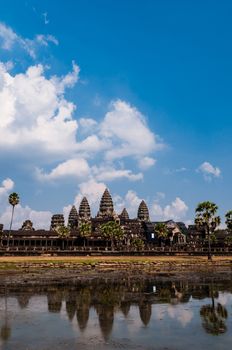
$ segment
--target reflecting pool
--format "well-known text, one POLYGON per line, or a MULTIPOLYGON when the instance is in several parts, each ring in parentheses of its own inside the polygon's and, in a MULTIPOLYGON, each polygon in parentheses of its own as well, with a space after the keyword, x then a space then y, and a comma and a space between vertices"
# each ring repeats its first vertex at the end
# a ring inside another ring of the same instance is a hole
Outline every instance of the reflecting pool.
POLYGON ((0 287, 0 349, 34 350, 53 349, 57 350, 62 349, 168 349, 178 350, 195 349, 230 349, 232 342, 232 281, 220 282, 214 281, 197 283, 182 281, 153 280, 147 281, 134 281, 129 278, 120 282, 96 280, 73 285, 4 287, 0 287))

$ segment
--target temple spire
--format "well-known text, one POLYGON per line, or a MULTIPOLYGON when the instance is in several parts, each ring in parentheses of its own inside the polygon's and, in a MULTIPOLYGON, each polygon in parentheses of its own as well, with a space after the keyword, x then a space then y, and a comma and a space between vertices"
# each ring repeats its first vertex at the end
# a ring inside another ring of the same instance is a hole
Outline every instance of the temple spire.
POLYGON ((89 220, 91 218, 91 214, 90 207, 88 201, 86 197, 83 197, 83 198, 80 204, 79 211, 79 215, 80 219, 89 220))
POLYGON ((78 226, 78 215, 77 210, 75 206, 76 205, 73 205, 70 211, 68 219, 68 226, 73 229, 73 228, 77 228, 78 226))
POLYGON ((144 200, 142 200, 139 206, 138 210, 138 214, 137 216, 139 220, 144 221, 150 221, 149 215, 149 211, 147 206, 144 200))
POLYGON ((106 188, 102 196, 100 203, 99 211, 97 216, 100 217, 110 217, 114 216, 114 208, 112 198, 110 193, 108 189, 106 188))
POLYGON ((127 220, 129 220, 129 215, 126 209, 127 208, 124 208, 119 216, 120 216, 120 219, 127 220))

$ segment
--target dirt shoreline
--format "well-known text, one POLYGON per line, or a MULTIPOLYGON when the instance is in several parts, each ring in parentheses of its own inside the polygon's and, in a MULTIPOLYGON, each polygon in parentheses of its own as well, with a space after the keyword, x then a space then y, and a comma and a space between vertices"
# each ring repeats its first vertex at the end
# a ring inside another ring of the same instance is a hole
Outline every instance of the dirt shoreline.
POLYGON ((95 279, 120 281, 128 278, 137 280, 152 279, 192 280, 196 281, 213 279, 222 280, 232 280, 232 257, 214 257, 212 261, 208 261, 206 257, 191 257, 187 256, 175 257, 76 257, 55 257, 46 256, 42 257, 0 257, 0 287, 14 285, 43 285, 52 284, 56 285, 61 284, 73 284, 87 281, 95 279))

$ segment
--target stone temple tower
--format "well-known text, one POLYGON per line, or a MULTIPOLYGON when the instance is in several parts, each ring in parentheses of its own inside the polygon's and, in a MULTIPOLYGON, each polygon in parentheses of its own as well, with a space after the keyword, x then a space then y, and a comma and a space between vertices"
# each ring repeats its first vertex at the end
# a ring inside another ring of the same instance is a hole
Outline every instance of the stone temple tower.
POLYGON ((68 221, 68 226, 72 229, 77 228, 78 226, 78 214, 75 206, 73 205, 69 214, 68 221))
POLYGON ((100 218, 107 217, 113 217, 115 216, 113 203, 112 198, 110 194, 108 189, 105 189, 105 190, 102 196, 100 203, 99 211, 97 217, 102 217, 100 218))
POLYGON ((57 230, 55 229, 59 226, 64 226, 65 221, 64 220, 64 215, 62 214, 54 214, 51 219, 51 223, 50 230, 54 230, 52 231, 57 230))
POLYGON ((147 206, 144 200, 143 199, 139 206, 138 211, 137 218, 142 221, 150 221, 149 215, 149 211, 147 206))
POLYGON ((129 215, 126 209, 127 208, 124 208, 119 216, 121 218, 119 219, 125 220, 129 220, 129 215))
POLYGON ((80 204, 79 211, 79 217, 81 221, 89 221, 91 218, 91 214, 90 207, 88 201, 86 197, 83 197, 83 198, 80 204))

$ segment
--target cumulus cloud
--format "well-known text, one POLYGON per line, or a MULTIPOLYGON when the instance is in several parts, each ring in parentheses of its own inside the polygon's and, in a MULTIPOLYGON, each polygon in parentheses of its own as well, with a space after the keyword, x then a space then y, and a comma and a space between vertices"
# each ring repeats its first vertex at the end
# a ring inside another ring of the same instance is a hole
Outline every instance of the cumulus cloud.
POLYGON ((17 74, 14 76, 9 73, 4 65, 0 65, 0 103, 1 107, 0 126, 0 145, 2 149, 18 151, 23 148, 30 146, 47 155, 52 153, 65 154, 76 150, 76 140, 77 122, 72 118, 72 114, 75 109, 75 105, 65 99, 63 94, 65 89, 74 83, 78 78, 79 69, 74 63, 72 72, 61 78, 55 77, 47 79, 44 74, 44 69, 42 65, 30 66, 25 73, 17 74))
POLYGON ((221 174, 221 170, 217 167, 214 167, 211 163, 207 162, 205 162, 201 164, 197 170, 197 171, 202 173, 205 180, 209 181, 214 177, 219 178, 221 174))
POLYGON ((182 220, 185 216, 188 210, 188 206, 186 204, 181 198, 177 197, 176 198, 171 204, 169 204, 162 208, 160 204, 155 201, 152 206, 152 216, 153 216, 157 219, 163 220, 167 220, 172 219, 178 221, 178 220, 182 220))
POLYGON ((0 191, 0 196, 2 196, 8 193, 8 191, 12 190, 14 186, 14 181, 12 180, 13 179, 7 178, 3 180, 1 184, 0 191))
MULTIPOLYGON (((14 218, 12 228, 15 229, 19 229, 22 225, 23 222, 28 219, 32 221, 34 225, 34 228, 39 229, 49 229, 49 225, 51 220, 52 213, 49 211, 37 211, 32 209, 28 206, 24 207, 20 204, 16 206, 14 214, 14 218)), ((4 211, 0 216, 0 223, 3 223, 6 230, 9 226, 10 220, 11 220, 12 208, 11 206, 7 206, 4 211)))
POLYGON ((58 41, 53 35, 47 34, 49 35, 44 35, 40 34, 38 35, 33 39, 24 38, 19 35, 15 33, 11 27, 5 25, 4 23, 0 22, 0 47, 5 50, 11 50, 14 48, 20 48, 26 52, 31 58, 35 59, 37 51, 40 46, 48 46, 49 43, 54 43, 52 44, 58 45, 58 41))
POLYGON ((153 166, 154 164, 155 166, 156 160, 150 157, 144 157, 138 160, 140 161, 138 162, 139 166, 142 170, 146 170, 153 166))
POLYGON ((104 191, 107 186, 102 182, 98 182, 93 179, 88 180, 88 181, 80 183, 78 187, 79 187, 79 192, 77 196, 75 198, 74 202, 78 207, 83 197, 86 196, 89 202, 89 204, 95 207, 98 205, 102 195, 104 191))
POLYGON ((121 213, 122 209, 125 208, 126 208, 130 217, 133 218, 137 217, 137 213, 140 202, 141 204, 142 198, 139 197, 135 191, 131 190, 129 190, 124 197, 117 195, 115 195, 113 199, 114 199, 115 209, 117 213, 121 213))
POLYGON ((111 160, 130 156, 140 158, 154 151, 163 147, 163 143, 159 142, 157 136, 151 132, 146 123, 145 118, 139 111, 137 108, 133 107, 128 103, 121 100, 112 102, 110 111, 106 113, 106 115, 101 125, 100 134, 105 138, 112 140, 113 147, 105 152, 106 159, 111 160))
POLYGON ((88 132, 95 131, 97 124, 96 120, 95 120, 91 118, 81 118, 79 121, 79 123, 82 129, 82 131, 87 133, 88 132))
POLYGON ((69 177, 79 178, 83 178, 89 175, 90 171, 89 165, 88 165, 87 161, 83 158, 78 158, 76 159, 71 159, 64 162, 60 164, 56 167, 49 173, 45 173, 42 169, 37 169, 36 174, 39 180, 46 181, 55 180, 60 178, 69 177))
POLYGON ((93 175, 98 181, 105 181, 107 182, 119 179, 125 178, 131 181, 137 181, 143 179, 143 174, 141 173, 134 174, 131 170, 123 169, 115 169, 114 167, 105 165, 107 166, 102 166, 98 167, 96 166, 92 167, 93 175))

